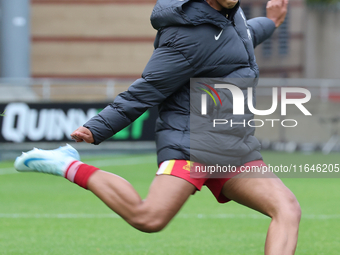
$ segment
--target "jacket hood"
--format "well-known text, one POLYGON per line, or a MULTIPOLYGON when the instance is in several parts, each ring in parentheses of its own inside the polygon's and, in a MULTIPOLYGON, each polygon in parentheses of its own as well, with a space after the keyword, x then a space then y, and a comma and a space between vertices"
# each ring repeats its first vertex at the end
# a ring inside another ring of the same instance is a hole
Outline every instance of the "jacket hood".
MULTIPOLYGON (((223 28, 228 22, 227 18, 222 15, 218 15, 218 11, 209 6, 204 0, 200 0, 196 1, 192 0, 158 0, 152 12, 151 18, 151 23, 153 27, 157 30, 164 27, 183 25, 195 25, 193 26, 209 23, 221 28, 223 28)), ((233 17, 239 8, 240 2, 232 9, 229 17, 233 17)))

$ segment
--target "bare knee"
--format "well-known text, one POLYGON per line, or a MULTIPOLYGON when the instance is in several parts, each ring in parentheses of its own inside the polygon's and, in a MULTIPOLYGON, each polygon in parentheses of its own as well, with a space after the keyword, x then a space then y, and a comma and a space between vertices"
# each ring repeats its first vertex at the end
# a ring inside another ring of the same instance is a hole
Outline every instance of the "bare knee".
POLYGON ((135 228, 143 232, 149 233, 153 233, 161 231, 166 226, 168 222, 165 218, 150 211, 142 211, 139 213, 127 220, 128 223, 135 228))
POLYGON ((295 197, 294 195, 293 201, 290 202, 290 210, 291 214, 293 217, 293 219, 299 223, 301 219, 301 214, 302 214, 300 205, 296 198, 295 197))
POLYGON ((300 221, 301 217, 301 208, 296 198, 293 193, 288 190, 285 195, 285 196, 281 198, 275 209, 273 214, 271 215, 273 219, 276 219, 281 220, 285 222, 285 224, 289 224, 298 225, 300 221))
POLYGON ((137 229, 143 232, 148 233, 155 233, 161 231, 166 225, 167 224, 158 219, 152 219, 144 218, 142 219, 136 219, 131 223, 130 224, 137 229))

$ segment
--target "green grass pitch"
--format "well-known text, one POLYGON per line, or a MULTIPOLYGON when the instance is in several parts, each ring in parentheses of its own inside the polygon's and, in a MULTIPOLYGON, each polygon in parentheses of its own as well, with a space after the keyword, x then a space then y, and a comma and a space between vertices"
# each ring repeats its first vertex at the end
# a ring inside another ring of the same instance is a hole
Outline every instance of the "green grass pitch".
MULTIPOLYGON (((61 255, 131 254, 135 255, 150 254, 207 254, 211 255, 222 254, 238 255, 263 254, 266 231, 271 219, 234 202, 219 205, 206 187, 191 197, 175 219, 160 233, 150 234, 142 233, 134 229, 113 213, 95 196, 62 178, 44 174, 30 173, 14 173, 13 162, 0 162, 0 255, 31 254, 38 255, 49 254, 61 255)), ((339 254, 340 246, 340 179, 283 179, 284 183, 296 194, 303 211, 297 254, 314 255, 332 255, 339 254)), ((94 158, 86 158, 84 162, 95 165, 104 170, 116 173, 129 180, 144 198, 156 171, 155 155, 114 155, 94 158)), ((339 153, 326 156, 319 154, 306 155, 265 152, 264 156, 266 163, 277 164, 290 162, 295 164, 340 163, 339 153)))

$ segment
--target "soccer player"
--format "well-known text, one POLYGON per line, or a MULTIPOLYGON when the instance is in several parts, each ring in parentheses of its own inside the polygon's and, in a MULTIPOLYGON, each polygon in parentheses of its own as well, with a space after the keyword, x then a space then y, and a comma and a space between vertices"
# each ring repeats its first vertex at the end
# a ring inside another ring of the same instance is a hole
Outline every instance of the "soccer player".
MULTIPOLYGON (((152 13, 151 20, 153 27, 158 30, 154 44, 155 50, 141 77, 132 84, 127 91, 122 93, 105 109, 71 134, 72 138, 77 141, 98 144, 130 124, 149 108, 159 105, 159 116, 156 126, 156 140, 159 169, 151 185, 147 198, 143 200, 131 185, 124 179, 116 175, 82 163, 76 150, 71 145, 48 151, 35 149, 17 158, 15 166, 18 171, 35 171, 60 175, 92 192, 133 227, 144 232, 156 232, 164 228, 193 193, 204 185, 210 189, 220 203, 232 200, 269 216, 272 220, 269 228, 265 245, 265 255, 283 255, 294 254, 296 248, 300 215, 300 207, 294 195, 273 173, 266 173, 264 178, 252 178, 252 173, 240 173, 238 178, 220 178, 216 179, 198 178, 190 178, 190 137, 190 118, 189 82, 191 77, 242 77, 256 80, 259 74, 254 55, 254 48, 272 35, 273 31, 284 21, 287 11, 288 0, 270 0, 267 5, 267 16, 246 20, 238 0, 158 0, 152 13)), ((247 165, 251 166, 264 165, 260 151, 260 145, 250 128, 242 128, 236 133, 208 133, 207 136, 225 145, 225 155, 218 155, 212 150, 211 157, 223 157, 227 164, 238 166, 247 165)), ((229 101, 224 96, 223 101, 229 101)))

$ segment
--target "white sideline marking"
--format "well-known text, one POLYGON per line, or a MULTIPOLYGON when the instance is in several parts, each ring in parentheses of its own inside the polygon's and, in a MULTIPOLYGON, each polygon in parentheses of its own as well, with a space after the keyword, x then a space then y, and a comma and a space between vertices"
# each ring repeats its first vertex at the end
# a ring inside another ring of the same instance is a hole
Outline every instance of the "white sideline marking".
MULTIPOLYGON (((0 218, 10 218, 17 219, 15 218, 30 219, 39 219, 43 218, 50 219, 87 219, 91 218, 102 219, 106 219, 110 218, 117 219, 122 218, 116 214, 57 214, 20 214, 22 213, 14 214, 7 214, 1 213, 0 218)), ((196 219, 194 218, 201 219, 256 219, 258 220, 269 219, 268 217, 263 215, 257 214, 180 214, 174 217, 176 218, 189 219, 196 219)), ((340 214, 335 215, 302 215, 302 219, 309 220, 323 220, 336 219, 340 219, 340 214)))
MULTIPOLYGON (((84 164, 85 163, 96 166, 97 167, 114 166, 129 165, 134 165, 151 163, 155 163, 155 168, 157 163, 156 159, 154 155, 149 155, 145 156, 131 157, 114 159, 96 160, 85 160, 84 164)), ((0 175, 14 174, 19 173, 14 168, 0 168, 0 175)))
POLYGON ((115 214, 0 214, 0 218, 49 218, 54 219, 59 218, 63 219, 82 218, 120 218, 119 215, 115 214))

